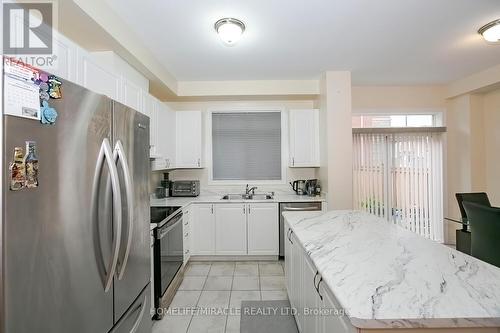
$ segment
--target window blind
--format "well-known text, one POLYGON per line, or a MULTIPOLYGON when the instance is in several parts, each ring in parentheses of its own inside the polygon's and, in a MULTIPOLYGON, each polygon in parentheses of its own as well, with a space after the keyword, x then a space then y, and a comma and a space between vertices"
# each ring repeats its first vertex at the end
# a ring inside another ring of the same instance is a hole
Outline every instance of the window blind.
POLYGON ((282 176, 281 145, 281 112, 222 112, 220 113, 212 113, 212 150, 213 180, 281 180, 282 176))
POLYGON ((357 133, 353 134, 353 183, 354 203, 358 208, 387 219, 425 237, 442 242, 443 238, 443 188, 442 135, 438 133, 357 133))

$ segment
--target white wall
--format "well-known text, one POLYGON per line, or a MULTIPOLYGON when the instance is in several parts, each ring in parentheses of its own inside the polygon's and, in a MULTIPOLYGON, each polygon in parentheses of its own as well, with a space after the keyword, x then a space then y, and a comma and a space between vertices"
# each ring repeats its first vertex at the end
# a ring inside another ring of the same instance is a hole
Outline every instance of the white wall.
POLYGON ((492 205, 500 207, 500 89, 498 89, 483 96, 484 137, 485 157, 485 168, 486 188, 491 201, 492 205))
MULTIPOLYGON (((493 206, 500 206, 500 178, 497 173, 500 168, 500 132, 498 128, 500 124, 500 89, 482 94, 465 94, 448 100, 446 123, 448 131, 447 156, 448 163, 445 173, 447 180, 447 198, 448 208, 445 212, 445 216, 457 218, 461 215, 454 195, 458 192, 487 192, 493 206)), ((448 222, 447 242, 455 244, 455 230, 461 226, 448 222)))
POLYGON ((351 73, 346 71, 336 71, 334 72, 326 72, 320 82, 320 90, 321 94, 320 101, 320 123, 321 153, 327 156, 321 157, 321 166, 318 172, 319 178, 321 183, 327 183, 327 200, 329 209, 352 209, 353 205, 352 188, 352 122, 351 73))

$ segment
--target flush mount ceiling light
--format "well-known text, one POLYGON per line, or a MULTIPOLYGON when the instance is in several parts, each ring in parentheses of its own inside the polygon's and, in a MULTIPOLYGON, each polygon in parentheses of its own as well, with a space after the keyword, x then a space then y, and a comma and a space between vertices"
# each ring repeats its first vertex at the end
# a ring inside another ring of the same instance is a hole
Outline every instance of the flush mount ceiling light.
POLYGON ((478 33, 481 34, 486 41, 492 43, 496 43, 500 42, 500 19, 493 21, 485 25, 478 30, 478 33))
POLYGON ((245 29, 245 24, 241 21, 237 19, 233 18, 222 18, 216 22, 214 26, 215 30, 218 34, 221 39, 226 45, 231 46, 235 44, 241 37, 245 29))

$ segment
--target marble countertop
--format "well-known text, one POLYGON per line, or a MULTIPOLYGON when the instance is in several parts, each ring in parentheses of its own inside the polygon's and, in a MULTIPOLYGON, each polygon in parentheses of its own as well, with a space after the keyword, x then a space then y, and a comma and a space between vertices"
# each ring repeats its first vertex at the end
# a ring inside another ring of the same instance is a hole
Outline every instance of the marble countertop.
POLYGON ((327 213, 315 212, 285 212, 284 215, 296 237, 312 260, 326 284, 346 311, 353 325, 359 328, 373 329, 380 328, 417 328, 500 327, 500 269, 441 244, 424 238, 382 219, 363 212, 345 211, 332 211, 327 213))

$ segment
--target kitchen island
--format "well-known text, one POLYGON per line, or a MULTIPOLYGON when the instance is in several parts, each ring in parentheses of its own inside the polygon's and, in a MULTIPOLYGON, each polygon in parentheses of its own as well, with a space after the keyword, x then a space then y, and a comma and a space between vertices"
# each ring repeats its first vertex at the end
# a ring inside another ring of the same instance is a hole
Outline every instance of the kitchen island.
MULTIPOLYGON (((291 304, 299 308, 321 304, 308 294, 308 289, 320 296, 322 301, 330 295, 332 305, 348 314, 334 332, 382 332, 432 330, 439 332, 500 332, 500 269, 438 243, 424 238, 375 216, 355 211, 332 211, 327 213, 315 212, 284 212, 286 223, 285 231, 288 249, 285 255, 285 271, 291 304)), ((299 314, 297 321, 302 330, 329 331, 328 325, 299 314)))

